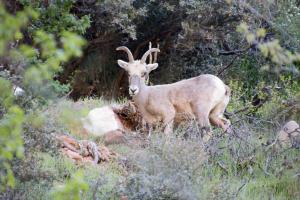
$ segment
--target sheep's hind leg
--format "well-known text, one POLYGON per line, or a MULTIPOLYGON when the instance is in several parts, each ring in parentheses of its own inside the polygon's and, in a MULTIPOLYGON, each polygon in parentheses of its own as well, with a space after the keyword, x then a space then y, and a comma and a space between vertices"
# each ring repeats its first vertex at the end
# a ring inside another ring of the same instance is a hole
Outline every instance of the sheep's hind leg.
POLYGON ((223 129, 223 131, 227 131, 228 127, 229 129, 230 122, 226 119, 219 116, 212 115, 211 117, 210 115, 210 120, 212 124, 223 129))
POLYGON ((224 132, 230 132, 230 127, 229 129, 230 123, 231 122, 223 117, 222 116, 228 103, 229 102, 222 102, 215 106, 215 107, 211 112, 209 116, 210 122, 215 126, 220 127, 222 128, 224 132))
POLYGON ((203 135, 203 141, 206 142, 210 139, 212 131, 211 128, 209 118, 209 111, 204 108, 201 108, 199 105, 198 107, 195 114, 198 124, 199 128, 200 128, 203 135))

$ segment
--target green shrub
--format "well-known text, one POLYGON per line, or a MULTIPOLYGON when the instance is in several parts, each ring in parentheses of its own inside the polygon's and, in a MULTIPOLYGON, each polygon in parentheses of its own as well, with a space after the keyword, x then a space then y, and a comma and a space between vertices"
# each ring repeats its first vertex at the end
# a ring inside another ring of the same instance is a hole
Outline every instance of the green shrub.
POLYGON ((201 145, 201 140, 183 140, 180 138, 173 137, 168 141, 163 137, 158 135, 151 139, 150 144, 144 149, 139 149, 128 155, 129 163, 129 167, 133 170, 128 176, 123 189, 119 192, 126 195, 131 199, 198 199, 201 193, 203 185, 201 174, 202 168, 207 159, 201 145))
MULTIPOLYGON (((7 12, 3 4, 0 2, 0 15, 2 23, 0 29, 0 54, 5 56, 12 60, 12 63, 22 60, 26 67, 22 75, 24 87, 26 85, 26 98, 24 95, 23 102, 30 101, 30 104, 26 106, 22 102, 14 101, 13 90, 11 86, 11 82, 14 78, 1 73, 4 77, 0 77, 0 111, 0 131, 1 135, 0 150, 0 173, 1 175, 0 190, 7 189, 7 186, 11 187, 15 186, 14 176, 11 165, 14 158, 21 158, 23 154, 23 141, 21 136, 24 119, 24 112, 17 103, 28 109, 33 109, 28 113, 34 113, 41 104, 47 104, 52 93, 50 87, 52 80, 55 75, 61 68, 61 64, 67 61, 74 56, 81 56, 81 48, 85 43, 82 38, 74 33, 66 31, 60 32, 59 44, 53 35, 41 30, 36 30, 31 34, 33 44, 30 45, 24 41, 20 41, 24 36, 20 29, 25 28, 30 19, 35 20, 39 14, 29 7, 24 8, 24 11, 19 11, 14 15, 7 12), (9 43, 15 43, 15 48, 9 48, 9 43), (36 104, 31 102, 37 102, 36 104)), ((25 140, 30 139, 26 143, 33 139, 29 133, 32 128, 29 123, 33 121, 27 121, 27 128, 24 133, 25 140)), ((28 148, 24 152, 29 153, 28 148)), ((42 120, 32 120, 36 122, 40 121, 42 120)), ((35 123, 34 127, 39 123, 35 123)), ((40 118, 37 115, 36 119, 40 118)))
POLYGON ((72 199, 73 200, 79 200, 84 198, 86 193, 87 192, 89 188, 88 185, 84 180, 83 173, 82 171, 78 171, 72 175, 71 179, 67 180, 65 184, 55 186, 53 193, 53 199, 56 200, 64 200, 64 199, 68 200, 72 199))

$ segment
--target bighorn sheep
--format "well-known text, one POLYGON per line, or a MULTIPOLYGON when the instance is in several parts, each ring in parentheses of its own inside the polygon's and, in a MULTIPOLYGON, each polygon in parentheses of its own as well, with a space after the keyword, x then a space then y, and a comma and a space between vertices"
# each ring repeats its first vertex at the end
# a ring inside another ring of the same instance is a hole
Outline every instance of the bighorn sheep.
POLYGON ((206 74, 196 77, 180 81, 175 83, 162 85, 148 86, 145 83, 145 79, 149 74, 150 72, 158 67, 158 63, 146 64, 147 57, 153 52, 159 52, 159 49, 155 48, 151 48, 142 56, 141 60, 134 60, 132 53, 127 47, 122 46, 115 49, 124 51, 128 54, 129 62, 127 62, 120 60, 117 61, 119 66, 128 72, 129 80, 129 93, 132 97, 139 111, 146 122, 151 125, 162 120, 164 128, 164 133, 168 134, 172 131, 174 120, 181 119, 185 116, 191 117, 196 119, 201 127, 210 129, 210 122, 214 125, 220 127, 225 131, 228 129, 229 121, 222 117, 225 109, 229 101, 230 95, 230 89, 217 76, 206 74))

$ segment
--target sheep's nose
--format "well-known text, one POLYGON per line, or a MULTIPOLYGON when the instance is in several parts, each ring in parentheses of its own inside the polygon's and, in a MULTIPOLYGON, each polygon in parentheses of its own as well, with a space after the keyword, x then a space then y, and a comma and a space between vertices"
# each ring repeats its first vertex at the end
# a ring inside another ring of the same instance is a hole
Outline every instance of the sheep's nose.
POLYGON ((130 95, 134 95, 138 93, 138 88, 136 87, 130 87, 129 90, 130 95))
POLYGON ((131 93, 134 93, 138 90, 136 88, 130 88, 131 93))

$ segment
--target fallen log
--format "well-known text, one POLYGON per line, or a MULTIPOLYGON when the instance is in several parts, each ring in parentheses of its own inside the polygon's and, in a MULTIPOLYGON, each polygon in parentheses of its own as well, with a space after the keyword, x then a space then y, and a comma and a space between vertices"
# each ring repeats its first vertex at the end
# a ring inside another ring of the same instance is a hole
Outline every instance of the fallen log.
POLYGON ((59 142, 60 142, 61 148, 61 152, 68 157, 77 162, 84 163, 89 163, 98 164, 102 162, 106 162, 110 160, 112 158, 114 158, 118 155, 115 153, 110 151, 107 147, 103 146, 99 146, 94 142, 87 140, 77 140, 71 137, 71 136, 64 135, 60 135, 56 137, 59 142))

